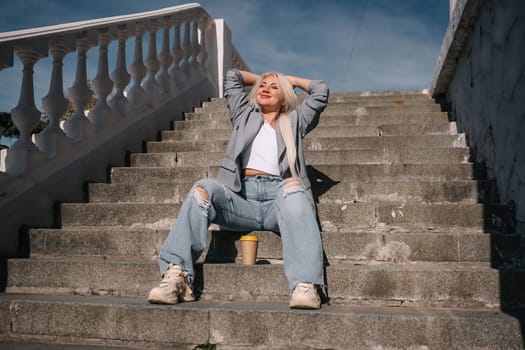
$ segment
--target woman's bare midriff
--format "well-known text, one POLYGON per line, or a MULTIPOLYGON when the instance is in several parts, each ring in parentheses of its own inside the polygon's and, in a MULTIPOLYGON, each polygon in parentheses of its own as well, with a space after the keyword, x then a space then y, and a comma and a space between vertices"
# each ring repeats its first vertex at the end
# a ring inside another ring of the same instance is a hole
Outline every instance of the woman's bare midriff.
POLYGON ((242 174, 245 177, 247 177, 261 175, 271 176, 273 175, 259 170, 247 168, 244 168, 242 174))

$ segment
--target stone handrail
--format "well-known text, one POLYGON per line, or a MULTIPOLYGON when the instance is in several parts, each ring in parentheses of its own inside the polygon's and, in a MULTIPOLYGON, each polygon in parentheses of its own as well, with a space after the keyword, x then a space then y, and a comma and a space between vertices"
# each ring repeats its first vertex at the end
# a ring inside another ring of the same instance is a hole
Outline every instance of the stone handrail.
POLYGON ((79 163, 98 153, 102 158, 107 154, 109 145, 121 140, 121 144, 129 144, 131 136, 140 144, 146 137, 139 129, 149 129, 150 125, 169 128, 169 122, 177 117, 174 113, 182 114, 181 108, 188 110, 205 99, 222 94, 222 75, 229 67, 248 68, 231 43, 231 35, 223 20, 213 20, 197 2, 153 11, 10 32, 0 34, 0 71, 13 66, 15 54, 23 66, 18 104, 11 110, 12 120, 20 132, 20 137, 9 149, 0 151, 0 216, 7 216, 17 207, 8 203, 18 199, 20 203, 32 200, 26 194, 60 172, 71 174, 71 168, 79 168, 79 163), (35 106, 34 71, 37 61, 49 55, 52 59, 48 94, 41 100, 42 112, 35 106), (64 94, 63 64, 65 55, 76 53, 76 70, 74 84, 66 89, 68 97, 64 94), (87 73, 88 58, 87 51, 97 48, 96 76, 88 80, 87 73), (38 134, 32 134, 43 114, 50 123, 38 134), (110 72, 108 52, 114 48, 115 68, 110 72), (94 94, 97 102, 86 116, 85 107, 94 94), (126 58, 126 44, 133 38, 133 54, 126 58), (60 120, 67 113, 70 101, 75 112, 64 121, 60 120), (131 62, 128 67, 125 62, 131 58, 131 62), (157 40, 159 30, 161 39, 157 40))

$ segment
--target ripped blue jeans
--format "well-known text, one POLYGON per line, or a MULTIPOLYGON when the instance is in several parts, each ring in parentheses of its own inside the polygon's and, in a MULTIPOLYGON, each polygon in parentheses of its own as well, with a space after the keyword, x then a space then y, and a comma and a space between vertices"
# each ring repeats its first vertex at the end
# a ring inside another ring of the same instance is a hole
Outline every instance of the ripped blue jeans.
POLYGON ((267 230, 281 233, 285 274, 291 290, 300 282, 313 283, 324 287, 322 242, 315 214, 315 205, 310 191, 305 191, 297 179, 282 180, 279 176, 254 176, 243 178, 241 193, 235 193, 214 179, 204 179, 196 182, 180 209, 178 217, 160 251, 159 262, 161 274, 165 272, 170 262, 176 264, 189 273, 189 281, 193 283, 194 273, 194 264, 206 247, 208 227, 212 222, 236 231, 267 230), (198 185, 209 196, 207 202, 196 189, 198 185))

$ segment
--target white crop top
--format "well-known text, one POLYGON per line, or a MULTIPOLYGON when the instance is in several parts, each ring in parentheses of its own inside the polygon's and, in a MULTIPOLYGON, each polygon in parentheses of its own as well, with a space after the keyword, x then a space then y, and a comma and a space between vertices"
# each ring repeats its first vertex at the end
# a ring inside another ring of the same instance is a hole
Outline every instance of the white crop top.
POLYGON ((248 168, 258 170, 270 174, 279 176, 280 173, 278 163, 278 156, 276 132, 274 128, 265 120, 257 135, 253 140, 251 150, 249 155, 243 154, 243 168, 248 168))

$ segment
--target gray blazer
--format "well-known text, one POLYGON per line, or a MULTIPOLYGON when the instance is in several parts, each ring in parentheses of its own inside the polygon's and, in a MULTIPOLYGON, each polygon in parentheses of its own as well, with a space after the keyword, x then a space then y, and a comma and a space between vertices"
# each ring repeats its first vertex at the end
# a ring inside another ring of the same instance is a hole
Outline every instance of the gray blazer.
MULTIPOLYGON (((224 93, 228 104, 233 130, 217 175, 217 180, 235 192, 239 192, 241 188, 241 154, 251 146, 252 142, 263 124, 264 119, 257 107, 248 103, 247 95, 241 74, 236 68, 227 72, 224 82, 224 93)), ((292 129, 296 143, 298 174, 305 189, 309 190, 311 186, 306 169, 303 150, 303 139, 305 135, 317 126, 320 114, 326 106, 328 101, 329 90, 325 83, 315 79, 309 84, 308 94, 303 102, 293 111, 289 113, 292 129)), ((285 150, 285 144, 278 127, 276 128, 280 177, 287 178, 291 176, 285 150)))

